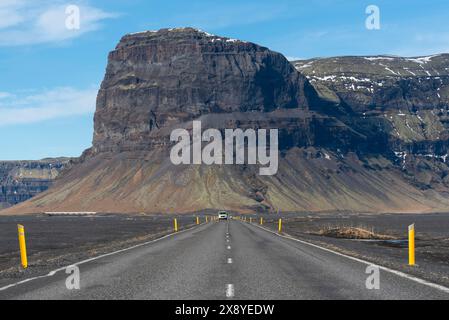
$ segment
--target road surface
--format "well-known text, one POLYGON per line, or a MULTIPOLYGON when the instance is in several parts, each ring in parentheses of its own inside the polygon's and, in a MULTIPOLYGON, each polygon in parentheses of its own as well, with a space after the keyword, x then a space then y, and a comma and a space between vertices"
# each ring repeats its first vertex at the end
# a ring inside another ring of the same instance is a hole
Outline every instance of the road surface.
POLYGON ((436 288, 384 270, 380 270, 380 289, 366 289, 367 265, 362 262, 297 241, 281 237, 253 225, 234 220, 205 224, 145 245, 113 254, 80 264, 80 290, 68 290, 66 286, 67 275, 62 269, 53 275, 29 281, 0 291, 0 299, 199 299, 393 299, 448 299, 449 294, 440 288, 436 288))

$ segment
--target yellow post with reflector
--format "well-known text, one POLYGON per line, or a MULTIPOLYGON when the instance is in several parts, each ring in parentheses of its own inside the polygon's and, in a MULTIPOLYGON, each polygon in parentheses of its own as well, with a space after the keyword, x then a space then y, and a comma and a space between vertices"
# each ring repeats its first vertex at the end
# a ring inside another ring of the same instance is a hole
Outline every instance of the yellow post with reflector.
POLYGON ((282 230, 282 219, 279 219, 278 226, 278 232, 280 233, 282 230))
POLYGON ((260 225, 263 225, 263 217, 260 217, 260 225))
POLYGON ((177 232, 178 232, 178 223, 176 217, 174 220, 174 231, 177 232))
POLYGON ((410 266, 414 266, 415 264, 415 229, 414 224, 413 224, 408 227, 408 235, 409 253, 409 264, 410 266))
POLYGON ((200 223, 198 215, 196 218, 196 224, 199 225, 200 223))
POLYGON ((252 223, 252 217, 250 217, 250 223, 252 223))
POLYGON ((19 243, 21 259, 21 263, 23 268, 26 269, 28 266, 27 255, 26 246, 25 233, 24 226, 22 225, 18 225, 18 231, 19 243))

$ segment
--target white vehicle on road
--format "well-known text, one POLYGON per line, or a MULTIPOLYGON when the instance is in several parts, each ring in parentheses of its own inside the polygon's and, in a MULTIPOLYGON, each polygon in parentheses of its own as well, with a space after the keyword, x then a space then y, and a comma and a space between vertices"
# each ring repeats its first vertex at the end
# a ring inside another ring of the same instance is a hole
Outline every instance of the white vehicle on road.
POLYGON ((219 221, 220 220, 227 220, 228 218, 228 213, 224 211, 220 211, 218 214, 219 221))

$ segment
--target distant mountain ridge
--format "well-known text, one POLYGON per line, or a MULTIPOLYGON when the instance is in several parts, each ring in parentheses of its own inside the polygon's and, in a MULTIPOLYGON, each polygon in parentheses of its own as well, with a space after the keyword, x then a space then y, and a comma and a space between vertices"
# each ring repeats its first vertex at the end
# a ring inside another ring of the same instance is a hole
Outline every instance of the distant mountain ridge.
POLYGON ((0 208, 6 208, 27 200, 40 193, 48 189, 51 185, 53 181, 67 165, 70 160, 67 158, 60 158, 56 159, 46 159, 35 161, 0 161, 0 208))
POLYGON ((449 168, 446 162, 449 144, 447 113, 449 102, 447 70, 447 55, 417 58, 369 57, 340 57, 289 62, 284 56, 256 44, 214 35, 192 28, 176 28, 125 35, 109 56, 105 77, 98 93, 93 144, 56 182, 53 187, 32 199, 5 211, 9 213, 30 213, 46 211, 74 211, 172 213, 192 212, 207 209, 227 209, 241 212, 278 211, 423 212, 449 210, 449 168), (174 128, 192 129, 192 120, 202 120, 203 129, 210 128, 278 128, 280 153, 279 172, 274 176, 259 176, 257 166, 173 165, 168 157, 172 143, 168 137, 174 128))
POLYGON ((407 177, 422 188, 430 188, 449 187, 446 164, 449 134, 449 54, 435 54, 437 55, 410 58, 389 56, 351 57, 337 57, 294 61, 295 68, 306 76, 322 98, 333 102, 339 111, 339 118, 349 123, 358 117, 357 123, 358 131, 364 131, 366 126, 380 126, 382 130, 377 141, 387 134, 384 139, 388 140, 389 151, 393 152, 407 177), (350 120, 347 115, 352 115, 350 120))
POLYGON ((323 97, 329 99, 333 102, 347 104, 354 112, 370 112, 378 110, 399 109, 410 109, 414 111, 436 108, 444 108, 448 106, 449 96, 449 54, 439 54, 430 56, 409 58, 388 56, 379 56, 357 57, 351 56, 304 60, 292 62, 298 71, 305 75, 323 97))

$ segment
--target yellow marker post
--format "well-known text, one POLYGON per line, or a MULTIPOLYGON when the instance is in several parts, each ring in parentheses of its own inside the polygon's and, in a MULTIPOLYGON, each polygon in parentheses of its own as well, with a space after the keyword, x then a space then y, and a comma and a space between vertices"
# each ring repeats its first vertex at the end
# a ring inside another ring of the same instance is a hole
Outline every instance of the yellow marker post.
POLYGON ((177 232, 178 232, 178 223, 176 217, 174 220, 174 231, 177 232))
POLYGON ((260 220, 260 225, 263 225, 263 217, 261 217, 260 220))
POLYGON ((415 231, 414 224, 413 224, 408 227, 408 232, 409 254, 409 264, 410 266, 414 266, 415 264, 415 231))
POLYGON ((26 244, 24 226, 22 225, 18 225, 18 231, 19 243, 21 259, 21 263, 23 268, 26 269, 28 265, 27 259, 26 244))
POLYGON ((281 233, 282 229, 282 219, 279 219, 278 228, 278 232, 281 233))
POLYGON ((250 217, 250 223, 252 223, 252 217, 250 217))
POLYGON ((200 217, 196 217, 196 224, 200 224, 200 217))

